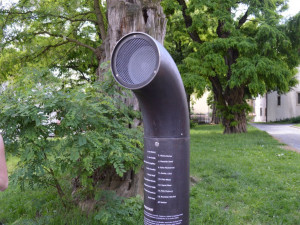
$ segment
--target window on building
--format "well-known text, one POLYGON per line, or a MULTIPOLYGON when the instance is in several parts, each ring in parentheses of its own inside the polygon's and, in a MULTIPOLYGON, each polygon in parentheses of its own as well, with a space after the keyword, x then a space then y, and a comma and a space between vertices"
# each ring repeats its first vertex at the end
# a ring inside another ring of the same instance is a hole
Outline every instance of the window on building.
POLYGON ((260 116, 262 116, 262 108, 260 108, 260 116))
POLYGON ((278 95, 277 100, 277 105, 280 106, 281 104, 281 97, 282 96, 278 95))
POLYGON ((297 103, 300 104, 300 93, 297 93, 298 97, 297 98, 297 103))
POLYGON ((265 115, 267 118, 267 108, 265 108, 265 115))

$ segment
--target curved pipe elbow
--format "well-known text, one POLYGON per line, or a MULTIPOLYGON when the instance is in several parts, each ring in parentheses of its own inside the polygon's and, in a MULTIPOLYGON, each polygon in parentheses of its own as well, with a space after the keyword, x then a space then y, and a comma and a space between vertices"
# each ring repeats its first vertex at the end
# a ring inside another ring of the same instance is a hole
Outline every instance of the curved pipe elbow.
POLYGON ((123 86, 133 91, 137 98, 141 108, 143 119, 145 137, 174 138, 182 138, 189 137, 189 116, 186 95, 180 74, 174 61, 165 48, 158 42, 147 34, 141 33, 131 33, 120 40, 113 51, 112 60, 112 69, 115 79, 123 86))

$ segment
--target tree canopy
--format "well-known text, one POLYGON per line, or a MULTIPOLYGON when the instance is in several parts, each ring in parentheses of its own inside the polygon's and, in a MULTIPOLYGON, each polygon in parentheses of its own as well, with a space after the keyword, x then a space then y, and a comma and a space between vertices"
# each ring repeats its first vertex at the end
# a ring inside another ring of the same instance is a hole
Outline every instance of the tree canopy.
POLYGON ((75 1, 64 1, 34 0, 30 1, 24 0, 20 0, 7 9, 4 5, 0 8, 1 44, 0 73, 1 77, 6 77, 11 75, 15 75, 20 67, 35 65, 45 66, 59 73, 78 75, 79 78, 89 80, 93 78, 98 67, 102 52, 101 45, 106 36, 107 21, 105 14, 105 7, 99 0, 89 1, 85 0, 75 1))
MULTIPOLYGON (((296 82, 294 68, 299 64, 299 14, 284 23, 281 20, 280 12, 287 8, 286 2, 282 0, 269 0, 265 1, 249 0, 238 1, 232 0, 197 1, 193 0, 164 0, 162 4, 169 21, 165 45, 171 53, 175 60, 182 75, 188 95, 195 91, 202 94, 206 85, 213 91, 215 101, 222 116, 225 133, 246 132, 246 113, 249 108, 246 100, 269 91, 287 92, 296 82)), ((91 1, 82 0, 78 1, 20 0, 9 8, 1 7, 0 12, 1 40, 0 77, 14 76, 19 73, 20 69, 29 66, 47 67, 54 72, 58 74, 77 76, 81 80, 95 80, 99 75, 99 63, 108 59, 109 53, 105 44, 110 39, 114 39, 124 31, 127 32, 133 29, 137 29, 143 24, 149 30, 151 20, 147 19, 151 14, 155 3, 136 2, 118 6, 120 11, 130 28, 123 26, 123 18, 110 18, 117 14, 107 12, 115 7, 116 2, 112 1, 105 2, 97 0, 91 1), (109 33, 110 20, 115 23, 114 34, 109 33), (134 17, 139 22, 135 24, 134 17)), ((162 26, 163 20, 156 19, 155 26, 162 26)))
POLYGON ((104 71, 98 66, 103 62, 110 60, 110 55, 114 46, 119 39, 126 34, 132 31, 142 31, 148 33, 157 39, 162 42, 164 38, 165 28, 165 21, 161 6, 159 1, 130 0, 126 1, 82 0, 77 1, 73 0, 69 1, 57 0, 19 0, 8 7, 0 5, 0 44, 1 49, 0 66, 1 66, 0 75, 3 78, 17 74, 19 68, 26 66, 38 65, 49 68, 59 74, 76 76, 82 80, 88 80, 103 79, 102 75, 104 71))
POLYGON ((189 46, 190 51, 182 57, 188 73, 193 75, 196 80, 205 80, 209 82, 214 93, 218 109, 222 116, 222 122, 225 128, 224 133, 246 132, 246 113, 249 108, 246 100, 269 91, 287 92, 297 82, 295 78, 295 68, 299 62, 299 39, 297 39, 299 24, 297 17, 284 24, 281 21, 280 12, 288 8, 284 0, 269 0, 265 1, 249 0, 238 1, 232 0, 217 0, 213 1, 207 0, 200 1, 192 0, 187 1, 181 0, 165 0, 163 3, 165 12, 169 19, 169 29, 173 29, 173 21, 180 25, 181 30, 177 32, 168 32, 167 40, 172 40, 173 45, 168 46, 175 48, 189 46))

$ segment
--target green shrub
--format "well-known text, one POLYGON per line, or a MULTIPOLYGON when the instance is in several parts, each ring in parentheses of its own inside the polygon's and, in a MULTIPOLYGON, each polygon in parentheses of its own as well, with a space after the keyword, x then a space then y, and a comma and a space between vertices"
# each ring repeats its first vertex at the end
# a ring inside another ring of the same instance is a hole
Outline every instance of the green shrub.
POLYGON ((269 122, 280 123, 300 123, 300 116, 296 117, 290 118, 289 119, 285 119, 277 121, 271 121, 269 122))
POLYGON ((291 123, 300 123, 300 115, 299 117, 295 117, 291 119, 291 123))
POLYGON ((134 198, 123 199, 123 198, 117 196, 112 192, 103 192, 97 196, 98 200, 105 203, 105 204, 94 217, 95 220, 104 225, 108 224, 113 225, 124 225, 122 224, 130 225, 143 224, 143 203, 142 199, 138 196, 134 198))
POLYGON ((0 128, 3 132, 7 150, 20 158, 17 169, 11 177, 12 181, 18 183, 23 189, 26 184, 31 185, 52 186, 56 188, 61 198, 66 194, 61 185, 61 179, 65 179, 65 173, 70 179, 79 178, 82 187, 87 190, 92 190, 96 187, 91 177, 96 169, 113 168, 120 177, 124 172, 133 169, 137 170, 142 165, 142 132, 138 129, 132 129, 128 126, 136 116, 136 113, 121 102, 122 96, 121 91, 117 91, 110 79, 102 84, 85 84, 75 87, 63 80, 53 77, 46 71, 37 71, 27 70, 25 75, 12 82, 0 96, 0 128))

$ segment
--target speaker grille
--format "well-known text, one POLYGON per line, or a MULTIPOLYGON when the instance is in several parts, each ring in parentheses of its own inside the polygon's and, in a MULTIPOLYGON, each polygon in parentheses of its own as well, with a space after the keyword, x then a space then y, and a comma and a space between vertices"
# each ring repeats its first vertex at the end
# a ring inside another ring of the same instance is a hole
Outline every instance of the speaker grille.
POLYGON ((154 74, 157 67, 158 61, 158 55, 157 51, 152 43, 142 38, 134 38, 125 42, 119 49, 116 56, 116 71, 118 75, 118 79, 121 79, 124 83, 132 85, 138 85, 146 81, 154 74))

